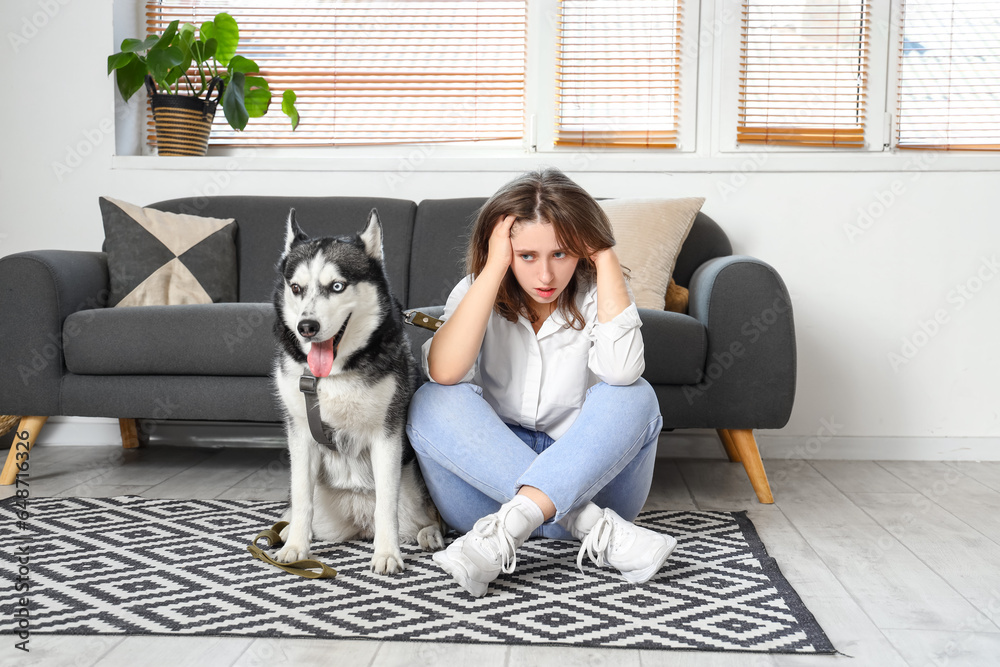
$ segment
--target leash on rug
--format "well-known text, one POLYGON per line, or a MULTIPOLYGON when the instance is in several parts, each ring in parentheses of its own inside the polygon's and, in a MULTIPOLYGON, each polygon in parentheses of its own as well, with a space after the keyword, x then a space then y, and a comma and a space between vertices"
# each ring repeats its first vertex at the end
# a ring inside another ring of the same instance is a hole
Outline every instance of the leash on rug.
POLYGON ((336 570, 314 559, 306 559, 294 561, 290 563, 282 563, 274 560, 264 550, 257 546, 257 542, 262 539, 266 540, 268 549, 279 547, 284 543, 279 536, 281 531, 289 522, 282 521, 274 524, 272 528, 264 530, 256 536, 248 547, 248 551, 257 559, 293 574, 311 579, 317 579, 334 578, 337 574, 336 570))

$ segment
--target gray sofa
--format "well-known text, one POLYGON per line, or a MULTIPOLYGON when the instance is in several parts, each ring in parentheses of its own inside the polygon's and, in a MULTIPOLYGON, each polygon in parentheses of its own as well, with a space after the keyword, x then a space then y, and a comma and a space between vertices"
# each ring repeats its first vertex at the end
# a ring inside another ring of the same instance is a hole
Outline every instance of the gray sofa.
MULTIPOLYGON (((107 309, 108 271, 105 253, 49 250, 20 253, 0 259, 0 414, 26 416, 18 429, 32 444, 46 416, 61 415, 121 418, 124 445, 135 446, 135 419, 279 422, 281 416, 272 395, 269 377, 273 355, 271 295, 288 209, 295 206, 300 224, 311 235, 342 235, 361 230, 371 207, 377 208, 385 229, 385 256, 393 290, 404 307, 439 312, 452 287, 464 274, 462 263, 469 224, 485 198, 412 201, 365 197, 220 196, 169 200, 151 205, 154 209, 238 220, 239 303, 107 309)), ((784 427, 794 400, 796 364, 792 311, 787 290, 776 270, 758 259, 731 255, 731 246, 722 228, 700 212, 677 260, 675 282, 690 289, 689 314, 640 309, 647 362, 644 376, 658 393, 665 428, 716 428, 731 460, 742 461, 761 502, 773 502, 751 429, 784 427)), ((415 352, 431 332, 408 326, 415 352)), ((13 447, 1 483, 11 483, 13 447)))

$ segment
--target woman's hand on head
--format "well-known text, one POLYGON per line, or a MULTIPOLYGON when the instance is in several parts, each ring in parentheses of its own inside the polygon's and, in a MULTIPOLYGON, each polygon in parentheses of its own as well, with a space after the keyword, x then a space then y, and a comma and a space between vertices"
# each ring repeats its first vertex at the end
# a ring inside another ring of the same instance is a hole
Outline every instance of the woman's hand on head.
POLYGON ((505 271, 511 265, 513 258, 513 252, 510 234, 512 226, 516 219, 514 215, 506 215, 501 218, 494 227, 489 240, 487 266, 495 266, 499 271, 500 267, 505 271))
POLYGON ((619 261, 613 247, 608 247, 590 253, 588 256, 598 270, 604 265, 610 265, 611 260, 617 265, 619 261))

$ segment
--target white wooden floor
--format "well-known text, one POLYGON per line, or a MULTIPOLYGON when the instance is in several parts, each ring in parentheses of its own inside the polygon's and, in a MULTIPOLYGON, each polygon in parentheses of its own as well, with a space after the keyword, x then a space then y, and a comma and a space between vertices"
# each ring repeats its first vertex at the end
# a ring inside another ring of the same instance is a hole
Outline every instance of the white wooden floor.
MULTIPOLYGON (((765 460, 776 502, 770 506, 758 504, 740 464, 715 460, 659 459, 648 509, 747 509, 771 555, 840 651, 850 656, 776 656, 749 654, 350 641, 215 638, 31 636, 29 656, 14 649, 12 635, 0 635, 0 665, 217 666, 309 665, 366 666, 473 665, 477 667, 580 666, 644 667, 814 665, 977 667, 1000 664, 1000 463, 765 460)), ((132 493, 149 497, 285 499, 288 481, 280 450, 253 448, 212 449, 158 445, 129 451, 113 445, 96 447, 39 446, 30 453, 31 496, 112 496, 132 493)), ((11 494, 10 487, 1 487, 0 497, 11 494)))

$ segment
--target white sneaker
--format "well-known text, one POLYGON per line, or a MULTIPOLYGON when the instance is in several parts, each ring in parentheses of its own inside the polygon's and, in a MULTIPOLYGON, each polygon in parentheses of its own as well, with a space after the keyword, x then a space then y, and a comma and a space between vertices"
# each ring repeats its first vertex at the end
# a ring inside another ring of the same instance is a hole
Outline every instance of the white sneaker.
MULTIPOLYGON (((486 593, 489 583, 496 579, 501 572, 513 573, 516 563, 516 550, 541 522, 541 511, 537 510, 537 522, 515 506, 504 505, 496 514, 489 515, 477 521, 470 532, 455 540, 444 550, 435 552, 432 557, 434 561, 456 580, 459 585, 475 597, 481 597, 486 593), (507 526, 515 526, 513 533, 508 530, 507 526)), ((537 507, 532 505, 529 512, 537 507)))
POLYGON ((678 543, 673 537, 640 527, 623 519, 611 509, 604 509, 602 515, 589 531, 583 539, 577 560, 578 568, 583 569, 582 561, 585 554, 598 566, 609 564, 618 569, 626 580, 632 583, 645 583, 657 573, 678 543))

